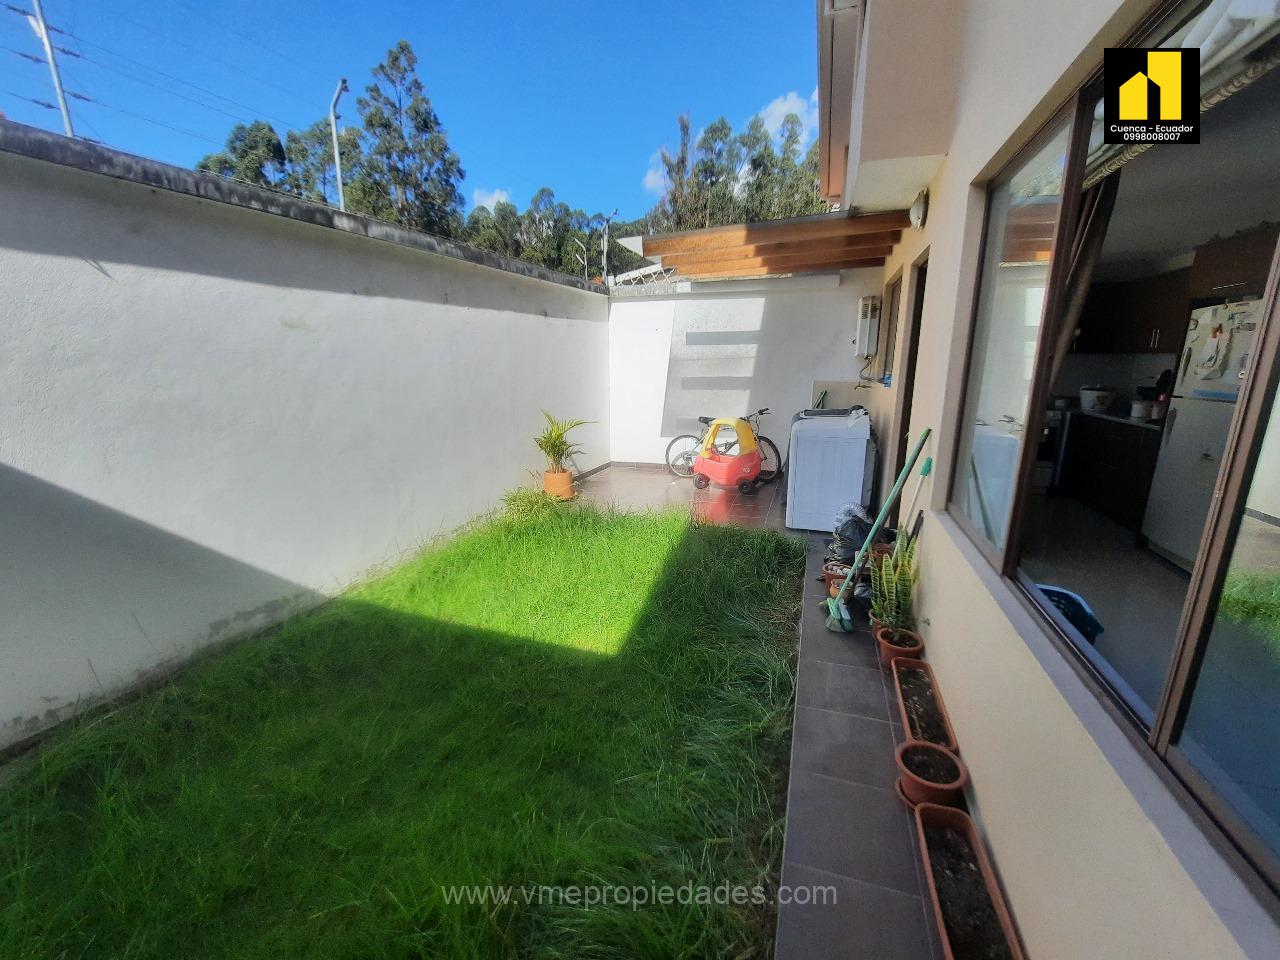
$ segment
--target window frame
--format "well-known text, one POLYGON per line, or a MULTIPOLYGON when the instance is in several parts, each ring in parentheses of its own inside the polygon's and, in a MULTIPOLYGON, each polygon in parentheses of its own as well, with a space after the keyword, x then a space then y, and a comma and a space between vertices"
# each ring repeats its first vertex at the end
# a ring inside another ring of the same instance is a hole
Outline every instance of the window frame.
POLYGON ((946 511, 1002 577, 1011 577, 1014 535, 1021 525, 1020 511, 1024 478, 1029 479, 1034 463, 1034 446, 1026 438, 1038 435, 1042 423, 1035 407, 1037 396, 1046 394, 1050 385, 1042 384, 1046 345, 1054 341, 1046 339, 1050 307, 1059 303, 1065 285, 1064 258, 1059 255, 1065 239, 1071 235, 1067 228, 1069 220, 1072 231, 1079 212, 1077 204, 1068 208, 1066 201, 1074 184, 1077 189, 1083 180, 1083 155, 1077 160, 1076 153, 1082 146, 1087 149, 1088 125, 1084 126, 1083 139, 1080 134, 1080 90, 1046 120, 985 185, 983 222, 977 280, 973 291, 964 361, 964 378, 959 400, 957 427, 952 443, 947 489, 946 511), (991 241, 991 210, 995 190, 1059 132, 1065 120, 1068 125, 1068 148, 1063 177, 1063 209, 1055 226, 1053 256, 1050 262, 1036 340, 1036 353, 1023 423, 1023 441, 1020 445, 1008 525, 1003 546, 997 546, 978 531, 964 511, 955 508, 955 484, 962 466, 958 454, 970 394, 977 325, 985 277, 986 254, 991 241))
POLYGON ((897 378, 893 367, 897 360, 896 341, 901 328, 900 319, 903 297, 905 291, 904 272, 901 266, 893 275, 885 286, 882 301, 883 307, 881 323, 880 350, 881 371, 880 380, 881 385, 890 389, 897 378))
MULTIPOLYGON (((1280 917, 1280 851, 1271 850, 1181 752, 1178 743, 1210 634, 1253 475, 1280 383, 1280 241, 1274 251, 1264 293, 1263 315, 1245 386, 1239 398, 1187 592, 1169 666, 1152 720, 1141 715, 1070 636, 1069 629, 1036 594, 1033 581, 1019 566, 1037 445, 1029 441, 1043 430, 1057 330, 1061 324, 1070 256, 1066 241, 1074 235, 1081 204, 1066 200, 1081 196, 1093 106, 1101 92, 1101 63, 1094 71, 983 186, 985 195, 977 271, 970 311, 956 426, 963 422, 969 398, 976 328, 991 230, 992 194, 1015 169, 1057 132, 1065 116, 1072 118, 1062 185, 1064 207, 1055 229, 1054 252, 1048 273, 1006 536, 1000 548, 987 539, 954 503, 961 430, 953 432, 944 511, 1034 616, 1050 639, 1132 739, 1148 749, 1147 756, 1178 797, 1213 833, 1214 845, 1228 855, 1249 886, 1264 896, 1268 911, 1280 917)), ((1200 6, 1199 0, 1161 0, 1117 46, 1141 46, 1200 6)))

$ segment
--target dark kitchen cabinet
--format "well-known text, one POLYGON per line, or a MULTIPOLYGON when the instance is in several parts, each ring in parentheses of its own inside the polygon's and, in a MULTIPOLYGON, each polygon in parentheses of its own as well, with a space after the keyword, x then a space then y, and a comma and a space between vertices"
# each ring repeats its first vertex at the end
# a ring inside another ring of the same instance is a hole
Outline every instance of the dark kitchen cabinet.
POLYGON ((1142 523, 1160 446, 1161 431, 1140 425, 1076 412, 1070 415, 1057 493, 1077 500, 1130 529, 1139 530, 1142 523))
POLYGON ((1076 352, 1095 353, 1176 353, 1182 345, 1189 317, 1189 269, 1183 269, 1129 282, 1096 283, 1092 286, 1082 313, 1080 329, 1073 348, 1076 352))
POLYGON ((1126 319, 1121 296, 1124 285, 1119 283, 1096 283, 1091 286, 1082 312, 1080 325, 1073 347, 1074 352, 1090 353, 1130 352, 1124 347, 1126 319))
POLYGON ((1204 244, 1196 249, 1194 262, 1190 270, 1189 295, 1192 300, 1207 300, 1262 295, 1280 229, 1280 225, 1265 224, 1256 228, 1204 244))

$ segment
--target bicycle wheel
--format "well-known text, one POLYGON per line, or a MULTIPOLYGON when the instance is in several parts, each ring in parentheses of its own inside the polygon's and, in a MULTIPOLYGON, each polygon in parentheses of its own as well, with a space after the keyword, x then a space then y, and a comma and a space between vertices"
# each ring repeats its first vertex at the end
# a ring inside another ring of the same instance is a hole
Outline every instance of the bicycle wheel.
POLYGON ((701 444, 701 438, 693 435, 681 435, 674 438, 669 444, 666 451, 666 463, 670 471, 677 477, 687 478, 693 476, 693 463, 701 444))
POLYGON ((782 463, 779 451, 773 441, 761 434, 757 438, 762 461, 759 479, 762 483, 772 482, 782 474, 782 463))

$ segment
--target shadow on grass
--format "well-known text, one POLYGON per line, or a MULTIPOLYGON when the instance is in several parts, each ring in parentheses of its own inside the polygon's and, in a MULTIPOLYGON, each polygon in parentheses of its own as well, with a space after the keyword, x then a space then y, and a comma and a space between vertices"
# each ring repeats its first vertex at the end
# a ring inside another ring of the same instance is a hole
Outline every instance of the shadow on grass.
POLYGON ((803 551, 799 543, 768 532, 693 525, 682 515, 616 515, 577 507, 529 519, 486 524, 367 586, 199 665, 164 689, 57 737, 0 798, 0 944, 6 957, 67 956, 152 957, 692 957, 765 955, 772 932, 769 906, 693 902, 641 908, 522 902, 446 904, 441 887, 457 885, 763 886, 775 883, 793 686, 794 621, 803 551))

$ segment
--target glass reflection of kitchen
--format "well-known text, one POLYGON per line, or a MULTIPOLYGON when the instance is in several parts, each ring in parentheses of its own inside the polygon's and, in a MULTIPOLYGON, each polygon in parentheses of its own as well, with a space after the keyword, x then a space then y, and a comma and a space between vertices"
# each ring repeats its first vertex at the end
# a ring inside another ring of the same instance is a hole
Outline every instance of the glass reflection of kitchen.
MULTIPOLYGON (((1260 316, 1263 290, 1280 227, 1280 192, 1275 189, 1274 158, 1280 154, 1280 87, 1274 76, 1203 118, 1218 129, 1195 148, 1155 148, 1125 164, 1100 257, 1070 351, 1055 378, 1038 452, 1020 564, 1061 615, 1078 647, 1149 723, 1168 669, 1180 615, 1260 316)), ((1280 523, 1280 503, 1251 512, 1280 523)))

